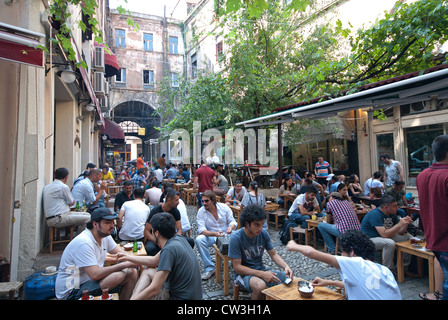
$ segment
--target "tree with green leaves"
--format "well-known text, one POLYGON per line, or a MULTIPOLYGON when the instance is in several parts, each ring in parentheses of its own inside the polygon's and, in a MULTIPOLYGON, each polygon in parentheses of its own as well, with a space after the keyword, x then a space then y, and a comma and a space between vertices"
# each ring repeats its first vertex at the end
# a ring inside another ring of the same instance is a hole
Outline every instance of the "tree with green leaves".
POLYGON ((445 61, 445 56, 435 56, 434 52, 448 39, 448 8, 447 1, 422 0, 409 4, 398 1, 392 11, 387 13, 371 27, 360 29, 355 32, 338 21, 336 25, 314 25, 313 16, 304 16, 303 9, 313 5, 313 1, 292 0, 286 7, 282 1, 254 0, 228 0, 218 23, 229 32, 224 34, 227 56, 223 57, 224 71, 217 74, 200 76, 195 83, 186 84, 185 91, 180 88, 173 94, 161 89, 162 111, 175 116, 163 126, 163 131, 168 133, 175 128, 184 128, 191 131, 192 121, 202 121, 205 127, 232 127, 236 122, 272 113, 275 108, 317 98, 329 98, 354 92, 362 85, 378 81, 418 70, 423 70, 445 61), (349 45, 346 56, 337 56, 344 41, 349 45), (175 96, 183 96, 175 104, 171 99, 175 96))

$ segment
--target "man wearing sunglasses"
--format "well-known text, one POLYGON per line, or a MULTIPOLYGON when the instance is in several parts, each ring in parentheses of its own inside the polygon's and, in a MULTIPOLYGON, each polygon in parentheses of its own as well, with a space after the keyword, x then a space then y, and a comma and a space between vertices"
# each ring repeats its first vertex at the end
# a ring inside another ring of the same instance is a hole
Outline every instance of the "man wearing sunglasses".
POLYGON ((216 196, 214 192, 210 190, 206 190, 202 196, 203 207, 200 208, 197 214, 197 221, 198 235, 196 239, 196 243, 204 265, 204 273, 202 277, 203 280, 207 280, 215 274, 215 266, 211 259, 209 248, 215 243, 216 243, 217 237, 223 237, 230 234, 236 228, 237 224, 234 218, 231 210, 227 205, 217 202, 216 196))

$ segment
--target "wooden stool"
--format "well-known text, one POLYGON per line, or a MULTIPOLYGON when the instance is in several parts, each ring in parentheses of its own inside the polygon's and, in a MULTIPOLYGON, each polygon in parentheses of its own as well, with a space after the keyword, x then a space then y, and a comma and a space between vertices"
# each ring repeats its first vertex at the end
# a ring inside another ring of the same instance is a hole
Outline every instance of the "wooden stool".
POLYGON ((234 283, 233 286, 233 300, 239 300, 239 296, 240 292, 243 292, 247 294, 251 294, 247 291, 243 289, 245 288, 240 287, 239 285, 234 283))
POLYGON ((298 233, 299 235, 298 240, 299 238, 299 244, 301 243, 301 239, 300 234, 304 234, 305 236, 305 245, 308 245, 309 243, 309 238, 311 235, 310 231, 314 231, 314 228, 305 229, 300 227, 291 227, 290 230, 290 239, 293 240, 293 235, 294 233, 298 233))
POLYGON ((73 225, 71 226, 63 227, 59 228, 55 227, 50 227, 49 236, 49 248, 51 254, 53 250, 53 245, 59 243, 69 243, 73 238, 74 231, 74 227, 73 225), (65 229, 65 239, 62 238, 60 234, 61 229, 65 229))
POLYGON ((19 300, 22 300, 23 296, 23 282, 0 282, 0 295, 7 294, 9 295, 9 300, 14 300, 15 294, 18 293, 19 295, 19 300))
POLYGON ((224 266, 223 270, 224 288, 224 294, 227 295, 229 294, 229 262, 230 260, 228 256, 221 253, 215 243, 213 246, 215 248, 216 260, 216 282, 219 283, 221 282, 221 260, 223 260, 223 264, 224 266))
POLYGON ((275 224, 276 230, 277 232, 279 229, 279 217, 285 216, 285 213, 281 211, 269 211, 268 214, 270 215, 274 215, 275 220, 275 224))

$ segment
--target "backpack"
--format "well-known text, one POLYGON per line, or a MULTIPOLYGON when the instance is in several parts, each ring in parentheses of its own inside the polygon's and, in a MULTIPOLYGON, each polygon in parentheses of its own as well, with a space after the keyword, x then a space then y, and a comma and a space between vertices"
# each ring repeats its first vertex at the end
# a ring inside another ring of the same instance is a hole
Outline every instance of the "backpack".
POLYGON ((293 228, 298 226, 298 225, 295 221, 287 219, 283 222, 281 230, 279 232, 279 238, 282 243, 286 245, 289 241, 290 239, 290 230, 291 226, 293 228))

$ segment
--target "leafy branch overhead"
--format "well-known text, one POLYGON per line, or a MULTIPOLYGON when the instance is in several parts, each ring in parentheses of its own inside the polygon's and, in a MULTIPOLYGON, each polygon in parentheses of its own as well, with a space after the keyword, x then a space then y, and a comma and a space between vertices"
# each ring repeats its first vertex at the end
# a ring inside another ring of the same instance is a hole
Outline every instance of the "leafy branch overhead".
MULTIPOLYGON (((103 39, 103 35, 98 21, 96 17, 96 11, 98 8, 98 4, 96 0, 54 0, 50 2, 49 7, 51 18, 55 32, 54 37, 49 40, 55 45, 60 44, 70 61, 76 62, 76 54, 72 44, 73 32, 74 28, 78 27, 84 32, 89 29, 96 43, 100 43, 106 45, 106 50, 110 51, 103 39)), ((132 19, 131 13, 123 8, 123 6, 120 6, 116 9, 122 14, 126 14, 130 16, 127 21, 129 25, 137 29, 138 29, 138 25, 132 19)), ((78 67, 88 68, 85 61, 77 62, 78 67)), ((122 0, 126 3, 127 3, 127 0, 122 0)), ((49 51, 45 48, 41 48, 43 49, 49 51)))
MULTIPOLYGON (((184 85, 174 89, 161 85, 160 95, 162 106, 159 111, 168 115, 162 131, 168 133, 177 128, 184 128, 191 131, 193 121, 201 121, 204 127, 231 127, 237 122, 272 113, 274 109, 294 103, 353 93, 360 86, 407 73, 428 68, 445 62, 445 55, 437 55, 438 48, 448 40, 448 1, 421 0, 408 4, 398 0, 391 12, 387 12, 372 27, 353 30, 352 25, 344 26, 340 20, 334 25, 327 23, 318 23, 320 11, 313 0, 276 1, 264 0, 226 0, 224 10, 219 10, 223 1, 215 0, 215 10, 218 14, 213 30, 227 30, 219 34, 215 31, 212 36, 222 35, 224 39, 224 53, 219 60, 222 71, 210 74, 204 71, 194 82, 188 82, 188 75, 184 75, 184 85)), ((200 35, 211 35, 209 30, 195 30, 197 39, 200 35)), ((382 117, 381 111, 377 116, 382 117)))

